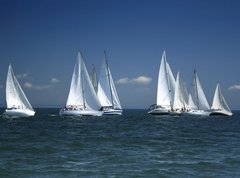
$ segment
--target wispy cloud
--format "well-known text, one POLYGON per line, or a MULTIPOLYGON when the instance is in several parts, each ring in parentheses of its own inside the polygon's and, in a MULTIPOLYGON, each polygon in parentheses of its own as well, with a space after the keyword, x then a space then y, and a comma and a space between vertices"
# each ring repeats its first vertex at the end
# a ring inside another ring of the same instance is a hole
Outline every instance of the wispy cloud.
POLYGON ((238 84, 234 85, 233 85, 228 88, 228 90, 236 91, 240 91, 240 85, 238 84))
POLYGON ((29 77, 29 74, 27 73, 22 73, 24 74, 19 74, 15 76, 19 79, 25 79, 29 77))
POLYGON ((60 80, 56 78, 52 78, 50 82, 53 83, 59 83, 60 81, 60 80))
POLYGON ((130 79, 127 77, 122 78, 116 81, 116 84, 126 84, 133 83, 143 85, 147 85, 151 83, 152 79, 152 78, 144 76, 140 76, 136 78, 130 79))
POLYGON ((52 87, 52 85, 33 85, 33 84, 29 82, 25 82, 24 85, 25 88, 39 90, 44 90, 52 87))
POLYGON ((132 79, 131 82, 139 84, 142 84, 147 85, 151 83, 152 80, 153 79, 145 76, 139 76, 139 77, 132 79))
POLYGON ((51 88, 55 86, 55 84, 60 82, 61 81, 56 78, 51 78, 50 83, 48 84, 40 85, 36 85, 29 82, 25 82, 24 85, 25 88, 37 90, 45 90, 51 88))
POLYGON ((119 79, 116 81, 116 84, 125 84, 129 83, 129 78, 127 77, 119 79))

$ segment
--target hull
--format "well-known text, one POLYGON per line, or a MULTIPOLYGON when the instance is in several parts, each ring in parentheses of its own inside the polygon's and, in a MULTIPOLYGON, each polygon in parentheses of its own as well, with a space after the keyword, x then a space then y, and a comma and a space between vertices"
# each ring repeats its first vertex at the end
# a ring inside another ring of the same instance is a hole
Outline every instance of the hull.
POLYGON ((150 108, 148 112, 148 114, 155 115, 169 115, 170 109, 168 108, 160 107, 162 106, 152 105, 154 106, 150 106, 150 108))
POLYGON ((198 110, 193 110, 185 112, 184 112, 181 114, 186 115, 193 116, 191 115, 200 116, 209 116, 211 112, 210 111, 198 110))
POLYGON ((212 116, 215 115, 219 115, 222 116, 220 115, 225 116, 232 116, 233 114, 234 113, 224 110, 212 110, 210 115, 212 116))
POLYGON ((183 113, 180 111, 170 111, 169 114, 171 116, 179 116, 183 113))
POLYGON ((6 109, 4 113, 4 115, 6 115, 8 117, 28 117, 33 116, 35 115, 35 111, 27 109, 6 109))
POLYGON ((110 110, 105 110, 103 111, 103 115, 122 115, 122 110, 108 109, 110 110))
POLYGON ((60 116, 100 116, 104 113, 102 111, 92 110, 69 110, 61 109, 59 113, 60 116))

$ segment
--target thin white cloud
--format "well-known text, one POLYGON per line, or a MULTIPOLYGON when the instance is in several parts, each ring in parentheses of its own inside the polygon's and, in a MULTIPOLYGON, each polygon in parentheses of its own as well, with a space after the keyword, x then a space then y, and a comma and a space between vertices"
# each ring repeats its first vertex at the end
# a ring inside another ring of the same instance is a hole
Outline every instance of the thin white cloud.
POLYGON ((27 73, 22 73, 24 74, 19 74, 15 76, 19 79, 25 79, 29 77, 29 74, 27 73))
POLYGON ((116 81, 116 84, 126 84, 133 83, 143 85, 147 85, 151 83, 152 79, 152 78, 144 76, 140 76, 136 78, 130 79, 127 77, 122 78, 116 81))
POLYGON ((26 82, 25 84, 24 82, 24 87, 30 89, 40 90, 44 90, 52 87, 52 85, 33 85, 32 83, 26 82))
POLYGON ((32 88, 33 86, 31 83, 27 82, 25 82, 24 85, 25 88, 32 88))
POLYGON ((240 91, 240 85, 238 84, 234 85, 233 85, 228 88, 228 90, 236 91, 240 91))
POLYGON ((56 78, 52 78, 50 82, 53 83, 59 83, 60 81, 60 80, 56 78))
POLYGON ((131 82, 139 84, 147 85, 151 83, 152 80, 153 79, 145 76, 139 76, 139 77, 132 79, 131 82))
POLYGON ((51 88, 55 86, 55 84, 60 82, 61 81, 56 78, 51 78, 50 83, 48 84, 40 85, 36 85, 29 82, 25 82, 23 86, 26 88, 36 90, 45 90, 51 88))
POLYGON ((129 82, 129 78, 127 77, 123 78, 122 78, 116 81, 116 84, 128 84, 129 82))

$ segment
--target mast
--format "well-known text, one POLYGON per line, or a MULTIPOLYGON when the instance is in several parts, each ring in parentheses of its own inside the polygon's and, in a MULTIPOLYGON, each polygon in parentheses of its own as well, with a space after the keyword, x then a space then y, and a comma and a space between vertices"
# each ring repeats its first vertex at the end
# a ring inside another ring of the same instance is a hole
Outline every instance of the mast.
POLYGON ((109 84, 111 97, 112 106, 114 107, 113 96, 111 83, 110 78, 110 74, 108 64, 107 56, 106 55, 106 51, 104 51, 104 55, 105 59, 107 72, 107 76, 109 84))
POLYGON ((169 72, 167 66, 166 58, 166 54, 164 50, 164 58, 165 56, 164 61, 166 71, 167 81, 169 94, 170 104, 171 110, 173 107, 172 104, 173 106, 172 102, 171 89, 169 76, 169 72))
POLYGON ((83 74, 82 70, 83 66, 83 57, 81 52, 80 51, 81 59, 80 61, 79 61, 81 65, 80 68, 81 66, 80 71, 81 82, 82 90, 82 94, 83 104, 84 110, 86 108, 84 94, 84 89, 83 74))
POLYGON ((217 84, 219 97, 221 105, 221 109, 223 109, 223 100, 221 91, 220 86, 221 85, 217 84))
POLYGON ((92 66, 92 74, 91 79, 95 92, 97 93, 98 86, 97 85, 97 77, 94 63, 92 66))
POLYGON ((194 77, 195 91, 197 103, 197 107, 199 111, 199 103, 198 92, 197 79, 197 74, 195 68, 194 71, 194 77))

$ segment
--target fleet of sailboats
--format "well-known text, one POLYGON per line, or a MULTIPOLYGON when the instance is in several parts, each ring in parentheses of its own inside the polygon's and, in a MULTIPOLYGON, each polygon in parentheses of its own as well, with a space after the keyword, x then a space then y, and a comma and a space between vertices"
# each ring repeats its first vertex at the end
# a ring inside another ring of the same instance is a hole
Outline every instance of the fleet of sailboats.
MULTIPOLYGON (((193 88, 194 92, 189 93, 181 77, 179 72, 178 72, 175 80, 174 76, 166 57, 166 52, 164 51, 162 55, 158 76, 157 95, 156 104, 151 105, 149 108, 148 114, 155 115, 168 115, 172 116, 191 115, 200 116, 219 115, 230 116, 233 114, 226 101, 223 95, 219 83, 216 87, 211 108, 209 105, 201 84, 196 70, 194 70, 193 77, 193 88)), ((89 75, 83 59, 81 52, 78 52, 77 60, 73 71, 70 88, 66 104, 59 112, 59 116, 90 116, 113 115, 122 115, 122 108, 114 82, 108 62, 106 53, 104 50, 104 56, 98 79, 94 64, 93 67, 91 77, 89 75)), ((6 83, 6 99, 7 107, 4 113, 7 117, 23 117, 34 116, 35 112, 22 89, 14 73, 11 65, 9 65, 6 83)))
POLYGON ((157 100, 156 104, 151 105, 149 109, 148 114, 157 115, 178 115, 176 116, 185 115, 205 116, 214 115, 220 115, 231 116, 232 113, 225 100, 221 92, 219 84, 217 87, 215 93, 212 107, 210 108, 206 97, 201 84, 196 70, 194 70, 193 79, 193 83, 194 93, 192 94, 187 92, 187 90, 181 78, 179 72, 177 73, 176 82, 175 80, 169 64, 166 59, 166 54, 164 50, 162 57, 159 72, 158 78, 157 95, 157 100))

